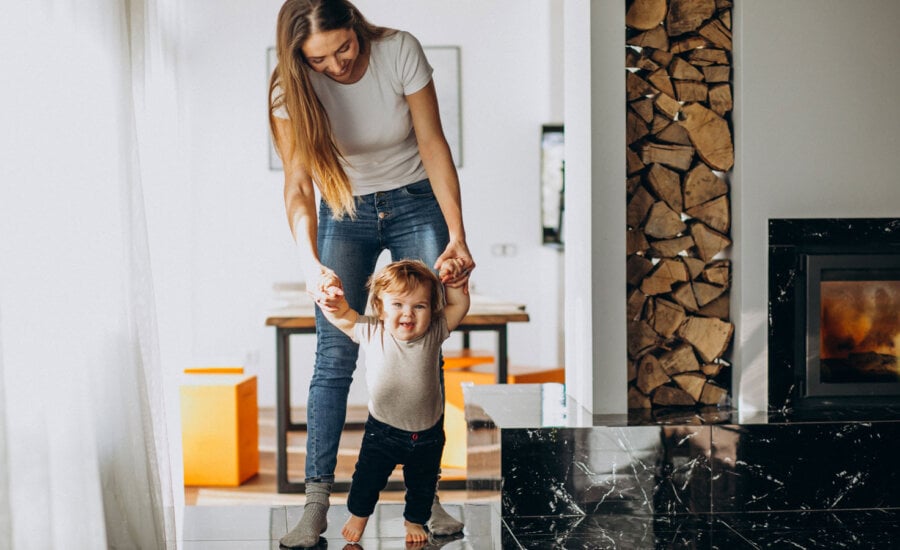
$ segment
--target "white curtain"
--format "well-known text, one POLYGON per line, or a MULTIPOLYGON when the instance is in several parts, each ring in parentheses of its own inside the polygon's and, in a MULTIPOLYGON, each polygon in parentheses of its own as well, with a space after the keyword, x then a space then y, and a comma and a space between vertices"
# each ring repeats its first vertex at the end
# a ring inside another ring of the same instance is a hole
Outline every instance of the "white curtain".
POLYGON ((176 548, 178 503, 184 501, 174 495, 153 274, 144 204, 144 186, 154 186, 156 177, 176 177, 177 163, 162 169, 156 164, 169 153, 177 159, 176 62, 177 8, 174 0, 41 0, 30 2, 3 2, 0 6, 0 549, 65 548, 176 548))

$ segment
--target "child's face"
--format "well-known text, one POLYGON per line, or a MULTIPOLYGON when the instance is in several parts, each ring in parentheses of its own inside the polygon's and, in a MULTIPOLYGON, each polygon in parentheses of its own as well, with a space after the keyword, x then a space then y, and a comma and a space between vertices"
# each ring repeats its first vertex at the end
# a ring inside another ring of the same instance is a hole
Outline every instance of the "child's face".
POLYGON ((426 333, 431 323, 431 316, 430 289, 425 285, 421 285, 413 291, 399 294, 384 291, 381 295, 383 309, 381 320, 388 331, 397 339, 403 341, 408 341, 421 336, 426 333))

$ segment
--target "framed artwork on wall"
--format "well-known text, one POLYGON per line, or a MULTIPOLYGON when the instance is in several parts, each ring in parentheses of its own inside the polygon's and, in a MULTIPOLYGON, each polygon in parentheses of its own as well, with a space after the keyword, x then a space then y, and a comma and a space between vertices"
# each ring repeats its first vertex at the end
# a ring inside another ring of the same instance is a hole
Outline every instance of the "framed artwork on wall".
POLYGON ((433 69, 433 75, 443 129, 447 140, 456 166, 460 168, 463 164, 462 149, 461 107, 460 50, 459 46, 423 46, 426 56, 433 69))

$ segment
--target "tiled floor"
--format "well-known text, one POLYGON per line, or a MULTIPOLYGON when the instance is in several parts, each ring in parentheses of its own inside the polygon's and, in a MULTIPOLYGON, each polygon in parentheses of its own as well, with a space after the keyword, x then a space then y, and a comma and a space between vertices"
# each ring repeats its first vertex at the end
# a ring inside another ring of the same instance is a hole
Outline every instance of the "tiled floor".
MULTIPOLYGON (((345 505, 332 505, 328 517, 329 526, 317 548, 366 550, 417 549, 468 549, 475 550, 501 548, 499 510, 495 504, 446 504, 445 508, 453 516, 463 520, 466 525, 463 535, 435 538, 425 544, 406 545, 402 514, 403 503, 380 503, 369 521, 363 540, 357 545, 347 544, 339 532, 349 515, 345 505)), ((299 521, 303 506, 188 506, 185 511, 183 550, 246 550, 279 548, 278 540, 299 521)))

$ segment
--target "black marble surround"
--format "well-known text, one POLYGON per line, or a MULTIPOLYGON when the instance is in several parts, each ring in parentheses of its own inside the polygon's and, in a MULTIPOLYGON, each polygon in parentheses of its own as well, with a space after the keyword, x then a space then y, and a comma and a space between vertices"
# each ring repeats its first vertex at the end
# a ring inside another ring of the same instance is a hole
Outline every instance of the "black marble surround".
MULTIPOLYGON (((769 219, 769 275, 768 394, 769 410, 796 414, 798 409, 821 407, 840 410, 848 408, 861 411, 856 418, 871 416, 894 418, 900 417, 900 398, 858 400, 847 398, 833 398, 826 400, 805 399, 800 390, 803 373, 804 335, 799 332, 797 320, 803 315, 805 279, 802 263, 804 254, 827 251, 863 254, 900 254, 900 218, 845 218, 841 219, 769 219), (863 411, 868 405, 887 410, 863 411)), ((816 411, 806 410, 803 417, 817 417, 816 411)))
POLYGON ((597 417, 583 414, 576 404, 567 401, 561 386, 554 384, 505 386, 474 386, 466 390, 466 418, 480 431, 491 425, 499 432, 500 459, 494 474, 500 483, 503 548, 833 548, 900 548, 900 471, 894 454, 900 440, 900 419, 854 421, 839 413, 828 419, 822 410, 817 421, 797 419, 781 412, 740 420, 733 410, 716 410, 597 417))

